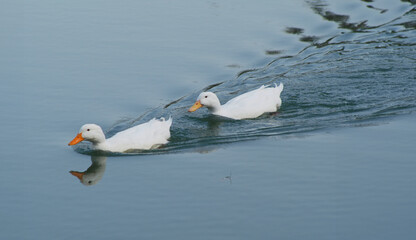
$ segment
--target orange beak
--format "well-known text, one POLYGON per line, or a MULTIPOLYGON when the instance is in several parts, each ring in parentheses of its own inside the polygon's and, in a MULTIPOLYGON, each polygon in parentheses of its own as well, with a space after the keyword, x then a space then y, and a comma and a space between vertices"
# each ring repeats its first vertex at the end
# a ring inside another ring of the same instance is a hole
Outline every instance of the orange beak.
POLYGON ((78 133, 76 137, 67 145, 71 146, 74 145, 84 140, 86 140, 82 137, 82 133, 78 133))
POLYGON ((85 173, 73 171, 70 171, 70 173, 74 176, 76 176, 81 182, 83 178, 83 176, 85 173))
POLYGON ((203 106, 199 100, 197 101, 196 101, 194 105, 190 108, 189 108, 188 112, 193 112, 202 107, 203 107, 203 106))

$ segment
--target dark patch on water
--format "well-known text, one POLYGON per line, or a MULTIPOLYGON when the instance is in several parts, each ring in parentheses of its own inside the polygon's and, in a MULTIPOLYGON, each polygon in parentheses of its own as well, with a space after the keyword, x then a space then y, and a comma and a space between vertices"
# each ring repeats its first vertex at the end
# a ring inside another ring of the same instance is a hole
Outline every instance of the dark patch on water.
POLYGON ((382 14, 388 11, 388 9, 383 9, 375 7, 371 5, 367 5, 368 8, 373 9, 378 11, 382 14))
POLYGON ((305 31, 301 28, 291 27, 287 27, 285 31, 286 33, 293 34, 301 34, 305 31))
POLYGON ((265 51, 266 55, 278 55, 282 53, 284 51, 278 50, 267 50, 265 51))
POLYGON ((318 41, 319 39, 318 37, 314 36, 302 36, 299 40, 303 42, 313 42, 311 43, 318 41))
POLYGON ((350 18, 348 15, 338 14, 332 11, 327 9, 328 8, 327 4, 325 4, 320 1, 307 1, 313 11, 322 17, 324 20, 334 22, 338 24, 339 28, 343 29, 347 29, 352 31, 354 32, 358 32, 363 31, 371 27, 367 25, 367 21, 363 21, 354 23, 353 22, 349 22, 350 18))

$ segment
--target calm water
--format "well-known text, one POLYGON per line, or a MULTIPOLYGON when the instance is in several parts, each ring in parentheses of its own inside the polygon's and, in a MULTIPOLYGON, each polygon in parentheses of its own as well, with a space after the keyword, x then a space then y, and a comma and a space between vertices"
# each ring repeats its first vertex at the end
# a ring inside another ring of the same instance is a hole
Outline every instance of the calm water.
POLYGON ((166 1, 115 3, 111 1, 32 2, 4 1, 0 11, 0 75, 3 84, 0 90, 1 129, 0 210, 0 239, 72 239, 76 237, 95 239, 411 239, 416 235, 415 156, 416 128, 414 111, 416 107, 416 10, 414 1, 385 0, 381 1, 266 1, 247 3, 233 0, 228 2, 166 1), (170 116, 174 119, 171 142, 160 150, 104 157, 91 151, 87 143, 73 149, 67 146, 82 124, 89 122, 100 124, 109 136, 154 117, 170 116), (210 116, 205 108, 191 114, 186 111, 201 91, 208 89, 217 93, 222 102, 246 91, 275 82, 286 84, 282 96, 283 104, 278 113, 253 120, 234 121, 210 116), (87 172, 82 183, 69 171, 87 172))

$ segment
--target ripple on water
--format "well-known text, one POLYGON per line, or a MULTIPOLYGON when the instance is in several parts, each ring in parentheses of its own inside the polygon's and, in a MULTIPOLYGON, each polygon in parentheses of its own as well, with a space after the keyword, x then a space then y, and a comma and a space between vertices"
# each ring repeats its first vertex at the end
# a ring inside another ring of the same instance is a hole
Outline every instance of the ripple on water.
MULTIPOLYGON (((340 15, 330 11, 326 5, 312 5, 313 11, 328 21, 336 22, 340 27, 349 31, 328 37, 309 36, 311 44, 294 56, 280 56, 262 68, 241 71, 235 79, 210 85, 188 96, 183 96, 162 107, 155 108, 134 119, 124 119, 118 122, 108 130, 107 136, 112 136, 117 132, 152 118, 171 115, 174 120, 171 130, 172 136, 169 144, 157 150, 126 153, 130 154, 157 154, 198 149, 202 146, 211 146, 255 139, 266 136, 284 136, 316 131, 320 129, 376 122, 379 118, 414 112, 416 105, 416 34, 416 11, 413 9, 392 21, 378 26, 368 26, 366 22, 352 23, 347 15, 340 15), (283 105, 277 114, 267 114, 257 119, 237 121, 209 115, 205 109, 189 114, 187 110, 201 90, 216 92, 222 102, 264 84, 270 84, 283 81, 285 88, 282 94, 283 105)), ((302 36, 299 41, 305 41, 304 29, 288 27, 285 32, 302 36)), ((88 144, 82 144, 75 149, 84 154, 95 154, 88 144)))

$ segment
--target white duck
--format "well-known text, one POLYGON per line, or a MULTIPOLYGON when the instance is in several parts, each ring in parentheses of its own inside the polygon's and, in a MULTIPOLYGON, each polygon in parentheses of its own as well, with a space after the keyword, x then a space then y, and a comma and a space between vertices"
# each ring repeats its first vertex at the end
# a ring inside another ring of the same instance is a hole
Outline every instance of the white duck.
POLYGON ((267 87, 263 85, 259 88, 233 98, 223 105, 222 106, 217 96, 211 92, 202 92, 198 97, 196 103, 187 111, 193 112, 205 105, 212 114, 234 119, 240 119, 255 118, 267 112, 276 112, 282 103, 280 96, 283 89, 283 85, 281 82, 280 85, 275 84, 275 87, 267 87))
POLYGON ((106 139, 101 127, 95 124, 84 124, 77 135, 68 145, 74 145, 84 140, 92 142, 94 150, 98 150, 114 152, 124 152, 130 150, 145 150, 152 149, 167 143, 170 136, 170 127, 172 123, 172 117, 167 120, 161 118, 160 120, 156 119, 153 119, 147 122, 125 130, 116 134, 110 138, 106 139))

